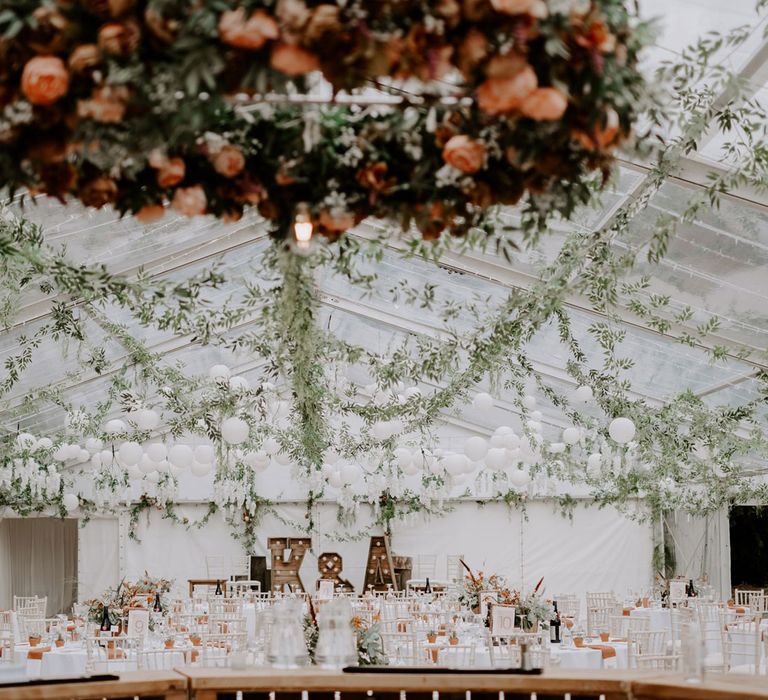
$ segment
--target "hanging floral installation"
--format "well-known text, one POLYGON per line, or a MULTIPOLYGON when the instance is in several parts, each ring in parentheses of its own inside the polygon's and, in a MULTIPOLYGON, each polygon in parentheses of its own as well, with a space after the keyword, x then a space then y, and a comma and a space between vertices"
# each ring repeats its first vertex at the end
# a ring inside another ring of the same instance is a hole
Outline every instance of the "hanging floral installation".
MULTIPOLYGON (((129 280, 97 266, 74 264, 66 253, 52 249, 40 228, 12 215, 0 217, 0 321, 10 328, 26 294, 41 294, 51 301, 51 313, 18 332, 17 350, 6 358, 0 393, 6 427, 51 405, 66 416, 66 425, 45 435, 32 435, 21 426, 1 437, 0 504, 22 514, 55 510, 60 514, 130 511, 133 523, 152 509, 185 527, 203 526, 220 509, 248 549, 263 515, 281 516, 274 503, 259 493, 257 475, 286 468, 306 488, 306 520, 287 525, 312 534, 316 503, 332 497, 338 504, 339 539, 368 536, 353 527, 359 507, 370 507, 377 531, 415 513, 438 515, 458 499, 497 500, 522 509, 529 498, 548 498, 562 515, 571 515, 579 500, 617 508, 634 517, 655 517, 669 508, 701 515, 743 500, 768 503, 768 485, 751 467, 768 459, 768 441, 763 430, 768 377, 758 366, 766 357, 745 346, 716 344, 717 317, 691 320, 693 312, 649 291, 650 281, 635 274, 640 261, 655 264, 662 260, 679 223, 661 215, 640 238, 626 235, 692 145, 715 123, 726 133, 734 122, 748 125, 747 135, 730 133, 734 170, 714 173, 701 193, 692 193, 679 220, 687 224, 730 191, 746 184, 762 190, 768 185, 765 109, 736 90, 732 74, 707 68, 720 45, 742 45, 750 33, 741 30, 702 41, 659 75, 680 92, 680 104, 667 111, 681 135, 665 144, 632 196, 598 227, 573 227, 529 289, 509 288, 496 300, 467 298, 459 306, 436 281, 380 283, 369 264, 394 253, 389 229, 378 236, 344 235, 336 246, 312 245, 299 256, 278 240, 261 252, 245 276, 230 280, 222 269, 203 270, 182 281, 144 276, 129 280), (633 359, 622 356, 624 312, 633 312, 639 324, 706 353, 714 364, 727 357, 755 362, 755 397, 736 405, 712 405, 686 390, 656 405, 632 394, 627 374, 633 359), (440 327, 437 335, 410 332, 381 351, 321 324, 322 276, 337 276, 366 296, 430 312, 440 327), (188 337, 193 345, 243 353, 264 360, 258 380, 251 381, 218 364, 202 375, 168 360, 115 318, 116 308, 135 324, 188 337), (501 425, 489 437, 471 436, 462 446, 441 447, 434 427, 467 403, 488 411, 501 394, 511 395, 517 426, 501 425), (573 389, 550 383, 529 358, 529 344, 548 324, 555 327, 573 389), (18 386, 33 371, 37 349, 52 339, 74 358, 74 368, 59 384, 21 391, 18 386), (181 474, 213 475, 213 491, 200 518, 193 521, 176 511, 177 482, 181 474), (79 406, 67 386, 87 376, 101 376, 106 388, 98 404, 79 406), (569 294, 581 294, 601 316, 579 335, 565 300, 569 294), (546 401, 568 426, 555 435, 541 413, 546 401), (211 293, 229 289, 228 282, 240 290, 211 305, 211 293), (368 384, 349 380, 347 369, 360 366, 368 384), (104 352, 104 337, 122 349, 117 359, 104 352), (727 105, 717 100, 726 87, 732 92, 727 105), (585 336, 600 350, 588 355, 585 336)), ((422 233, 404 241, 407 255, 428 259, 502 239, 500 211, 484 209, 488 229, 424 243, 422 233)), ((296 107, 249 108, 249 124, 267 126, 272 113, 287 117, 271 133, 294 129, 293 138, 303 140, 306 122, 291 123, 296 107)), ((445 127, 457 112, 436 105, 413 113, 445 127)), ((330 106, 314 126, 341 129, 330 106)), ((556 21, 552 2, 547 18, 526 15, 527 26, 556 21)), ((370 114, 358 124, 384 124, 393 117, 370 114)), ((308 197, 309 213, 322 231, 316 199, 308 197)), ((337 192, 365 192, 345 180, 337 192)), ((154 172, 142 192, 153 192, 154 172)))
POLYGON ((555 213, 567 218, 607 181, 617 146, 630 146, 638 113, 648 104, 648 90, 636 63, 648 33, 622 0, 544 2, 540 0, 448 0, 435 4, 365 0, 320 3, 289 0, 194 5, 168 1, 55 3, 14 0, 0 18, 0 186, 75 198, 92 207, 111 205, 146 222, 162 216, 166 202, 183 215, 211 214, 236 221, 247 206, 256 206, 278 237, 293 236, 292 223, 299 214, 311 220, 316 230, 332 240, 370 215, 394 220, 407 230, 413 222, 427 239, 437 238, 445 227, 456 236, 486 225, 489 205, 525 203, 527 226, 540 232, 555 213), (375 87, 400 103, 373 107, 292 105, 297 93, 313 87, 308 76, 318 70, 334 90, 375 87))

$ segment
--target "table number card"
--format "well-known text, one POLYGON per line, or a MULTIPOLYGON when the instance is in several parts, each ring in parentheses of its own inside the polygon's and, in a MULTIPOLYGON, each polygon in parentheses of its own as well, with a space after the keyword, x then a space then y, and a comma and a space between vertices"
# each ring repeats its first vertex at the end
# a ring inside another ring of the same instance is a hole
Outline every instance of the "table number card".
POLYGON ((148 637, 149 629, 149 611, 144 609, 130 609, 128 615, 128 627, 127 632, 128 636, 148 637))
POLYGON ((333 597, 334 589, 334 581, 332 580, 323 579, 318 581, 318 599, 330 599, 333 597))
POLYGON ((669 584, 670 592, 669 597, 671 602, 679 602, 686 599, 686 588, 687 584, 685 580, 672 580, 669 584))
POLYGON ((491 629, 491 633, 495 636, 504 636, 511 635, 515 628, 515 607, 511 606, 496 604, 491 604, 491 621, 490 625, 491 629))

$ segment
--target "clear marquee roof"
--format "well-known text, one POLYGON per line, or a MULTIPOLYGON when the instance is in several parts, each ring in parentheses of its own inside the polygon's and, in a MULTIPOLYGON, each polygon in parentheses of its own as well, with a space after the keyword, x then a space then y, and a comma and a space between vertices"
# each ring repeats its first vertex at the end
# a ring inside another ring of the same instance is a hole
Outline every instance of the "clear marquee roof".
MULTIPOLYGON (((692 307, 691 328, 715 314, 720 323, 714 342, 734 348, 734 355, 714 363, 704 349, 686 346, 645 328, 627 313, 623 325, 626 335, 618 355, 634 358, 634 366, 626 372, 633 393, 657 405, 688 388, 714 405, 743 403, 756 395, 755 373, 765 360, 746 361, 735 358, 735 349, 746 346, 761 352, 768 347, 768 200, 752 192, 726 198, 719 210, 702 212, 693 225, 680 226, 661 265, 639 264, 631 277, 650 276, 649 293, 670 295, 673 308, 692 307)), ((523 251, 510 262, 484 253, 447 254, 440 268, 418 259, 402 259, 394 245, 375 268, 378 275, 372 295, 329 273, 320 282, 323 295, 321 323, 345 339, 383 354, 409 333, 439 334, 445 327, 435 312, 404 304, 393 306, 386 292, 400 281, 437 283, 439 297, 459 302, 474 298, 501 301, 512 287, 530 287, 542 266, 556 255, 569 227, 597 228, 638 188, 649 169, 642 163, 622 163, 614 187, 603 195, 601 208, 581 211, 576 219, 545 236, 535 251, 523 251)), ((39 199, 35 206, 26 206, 25 216, 42 224, 48 245, 65 249, 71 261, 105 264, 111 271, 134 275, 140 267, 153 276, 182 280, 215 262, 224 270, 228 282, 210 298, 221 302, 242 290, 269 244, 262 226, 254 217, 228 226, 211 219, 180 219, 169 215, 159 224, 147 227, 129 218, 119 220, 112 212, 87 210, 74 203, 64 206, 51 199, 39 199)), ((31 390, 53 384, 62 385, 75 404, 92 405, 105 396, 109 377, 81 372, 76 358, 63 356, 59 347, 48 341, 34 351, 33 367, 0 403, 0 424, 13 431, 19 421, 23 428, 42 435, 63 428, 64 413, 52 404, 26 416, 20 409, 20 399, 31 390)), ((661 17, 663 31, 647 59, 649 70, 710 30, 724 31, 740 25, 755 23, 754 0, 641 0, 643 15, 661 17)), ((679 214, 712 166, 720 169, 717 138, 708 139, 697 156, 684 162, 680 178, 670 178, 615 246, 639 245, 647 240, 658 213, 679 214)), ((108 311, 112 319, 129 324, 133 333, 170 362, 182 361, 190 374, 204 374, 213 363, 223 361, 245 377, 258 377, 261 370, 258 358, 228 354, 216 347, 191 344, 188 339, 142 327, 116 307, 108 311)), ((528 356, 546 382, 562 391, 575 385, 564 369, 568 351, 559 341, 556 326, 545 326, 526 347, 528 356)), ((19 336, 32 334, 46 319, 52 299, 30 294, 25 296, 14 327, 0 332, 0 363, 17 352, 19 336)), ((498 424, 509 424, 513 397, 501 395, 493 411, 480 414, 471 408, 445 415, 445 434, 490 433, 498 424)), ((759 30, 745 44, 721 59, 738 70, 744 68, 757 97, 767 97, 768 55, 759 30)), ((583 299, 570 298, 568 308, 577 337, 597 367, 602 359, 601 351, 586 329, 599 317, 583 299)), ((119 367, 127 351, 88 318, 83 319, 92 343, 102 345, 112 367, 119 367)), ((546 434, 553 439, 566 424, 562 414, 540 396, 546 434)), ((476 322, 467 312, 450 323, 455 330, 469 332, 476 322)), ((348 378, 364 386, 370 379, 353 368, 348 378)))

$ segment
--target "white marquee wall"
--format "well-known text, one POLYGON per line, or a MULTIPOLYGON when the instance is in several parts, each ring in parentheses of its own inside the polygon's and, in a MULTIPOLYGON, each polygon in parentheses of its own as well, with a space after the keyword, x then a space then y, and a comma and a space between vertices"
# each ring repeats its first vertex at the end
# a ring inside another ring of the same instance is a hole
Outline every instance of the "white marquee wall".
MULTIPOLYGON (((570 591, 583 595, 588 590, 613 590, 621 592, 650 584, 652 551, 651 526, 627 519, 611 508, 602 509, 577 507, 572 522, 554 511, 553 502, 535 501, 527 505, 528 521, 521 520, 520 510, 511 510, 501 503, 488 503, 481 507, 473 502, 457 503, 454 511, 444 517, 394 524, 391 548, 395 554, 410 555, 435 552, 438 556, 437 578, 445 575, 445 559, 447 554, 463 554, 472 568, 507 574, 514 585, 530 589, 543 574, 548 595, 570 591)), ((117 520, 99 519, 91 521, 82 532, 80 568, 80 596, 93 594, 118 581, 120 576, 135 577, 144 573, 175 579, 179 592, 186 590, 186 579, 205 576, 205 554, 236 556, 242 554, 241 545, 231 536, 229 527, 218 514, 202 530, 185 530, 152 511, 148 519, 143 513, 136 531, 140 543, 128 538, 126 518, 118 529, 117 520)), ((306 587, 312 586, 316 577, 316 554, 332 550, 340 554, 344 561, 344 574, 360 591, 369 541, 335 542, 327 534, 338 530, 335 504, 323 504, 318 507, 319 536, 315 538, 315 554, 307 555, 301 574, 306 587)), ((270 514, 258 527, 260 554, 267 537, 301 535, 270 514)), ((285 505, 278 512, 291 521, 303 520, 304 507, 285 505)), ((179 514, 195 518, 205 513, 202 505, 187 505, 178 507, 179 514)), ((361 530, 367 529, 371 513, 362 508, 359 520, 361 530)))

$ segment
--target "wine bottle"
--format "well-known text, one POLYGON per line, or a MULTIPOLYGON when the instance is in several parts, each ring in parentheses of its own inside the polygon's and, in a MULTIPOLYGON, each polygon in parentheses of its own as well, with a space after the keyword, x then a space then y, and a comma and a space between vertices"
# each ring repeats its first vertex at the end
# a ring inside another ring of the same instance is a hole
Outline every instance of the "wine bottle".
POLYGON ((215 595, 219 596, 223 595, 223 593, 221 585, 221 581, 217 579, 216 582, 216 588, 214 594, 215 595))
POLYGON ((103 605, 102 618, 100 626, 100 630, 104 632, 109 632, 111 628, 111 623, 109 615, 109 610, 107 605, 103 605))
POLYGON ((429 577, 426 577, 425 593, 429 594, 432 593, 432 590, 429 577))
POLYGON ((153 611, 158 613, 162 613, 162 608, 160 600, 160 594, 159 590, 157 590, 155 595, 154 602, 153 611))
POLYGON ((561 623, 556 601, 553 601, 554 614, 552 619, 550 622, 550 639, 551 643, 561 643, 560 630, 561 623))
POLYGON ((689 593, 690 597, 696 597, 697 595, 696 591, 694 587, 694 584, 692 579, 690 579, 689 582, 689 593))

